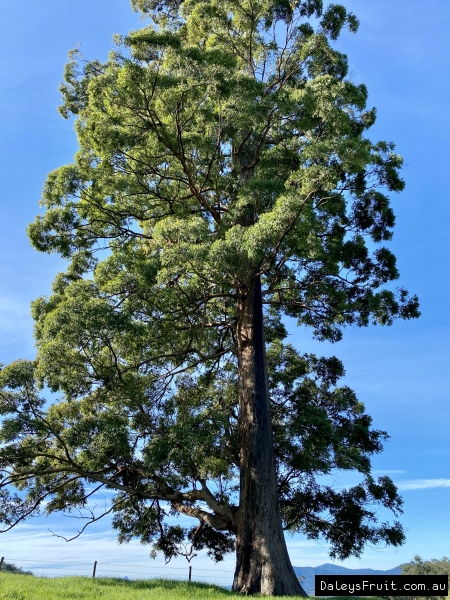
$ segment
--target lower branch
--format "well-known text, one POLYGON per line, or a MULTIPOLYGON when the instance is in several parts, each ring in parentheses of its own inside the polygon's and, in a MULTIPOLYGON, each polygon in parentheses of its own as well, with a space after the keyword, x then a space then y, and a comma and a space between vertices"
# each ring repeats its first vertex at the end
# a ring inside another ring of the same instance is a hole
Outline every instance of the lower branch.
POLYGON ((230 530, 230 524, 222 517, 208 512, 203 510, 196 507, 188 506, 178 502, 172 502, 172 507, 182 514, 196 518, 200 521, 205 523, 211 527, 218 530, 230 530))

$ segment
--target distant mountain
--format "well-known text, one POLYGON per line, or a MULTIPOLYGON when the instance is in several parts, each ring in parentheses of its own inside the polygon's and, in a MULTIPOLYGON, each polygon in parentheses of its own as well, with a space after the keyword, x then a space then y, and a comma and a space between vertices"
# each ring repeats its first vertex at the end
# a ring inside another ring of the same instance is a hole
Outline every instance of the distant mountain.
POLYGON ((351 569, 328 563, 315 567, 293 567, 297 577, 302 577, 306 578, 300 581, 306 593, 310 596, 314 596, 315 586, 315 575, 400 575, 402 570, 398 567, 388 570, 375 570, 367 568, 357 569, 351 569))

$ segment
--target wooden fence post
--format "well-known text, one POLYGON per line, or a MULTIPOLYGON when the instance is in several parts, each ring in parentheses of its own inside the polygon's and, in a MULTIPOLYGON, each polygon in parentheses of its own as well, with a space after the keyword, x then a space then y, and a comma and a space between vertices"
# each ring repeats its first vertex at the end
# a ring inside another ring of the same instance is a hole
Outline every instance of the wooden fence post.
POLYGON ((4 557, 1 557, 0 562, 0 572, 2 569, 3 564, 4 560, 4 557))
POLYGON ((192 566, 189 566, 189 581, 191 581, 192 575, 192 566))
POLYGON ((94 564, 92 577, 95 578, 97 565, 97 561, 95 561, 94 564))

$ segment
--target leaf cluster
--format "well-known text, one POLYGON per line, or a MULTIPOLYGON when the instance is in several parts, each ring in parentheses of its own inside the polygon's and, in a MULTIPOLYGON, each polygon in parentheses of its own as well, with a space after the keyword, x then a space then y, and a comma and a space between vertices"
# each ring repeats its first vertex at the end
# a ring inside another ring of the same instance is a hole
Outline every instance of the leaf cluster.
MULTIPOLYGON (((440 559, 423 560, 419 555, 416 555, 411 562, 400 565, 402 575, 443 575, 450 576, 450 561, 447 557, 443 557, 440 559)), ((426 596, 430 600, 442 600, 448 596, 426 596)), ((418 596, 407 596, 407 600, 417 600, 418 596)), ((388 600, 396 600, 400 597, 391 596, 388 600)))
MULTIPOLYGON (((0 431, 0 497, 0 516, 7 529, 42 510, 83 517, 87 524, 111 513, 120 543, 136 537, 170 559, 176 555, 191 556, 205 547, 215 561, 233 549, 236 513, 239 500, 239 467, 237 369, 234 360, 200 375, 193 373, 181 375, 163 390, 145 376, 104 381, 92 387, 90 392, 75 397, 72 389, 45 409, 34 373, 37 365, 21 361, 1 370, 0 412, 3 419, 0 431), (102 489, 113 491, 112 501, 100 514, 89 508, 102 489), (200 525, 187 530, 166 520, 181 514, 195 518, 200 525), (14 496, 11 485, 21 490, 14 496)), ((278 484, 283 523, 286 531, 304 533, 308 539, 326 538, 332 548, 332 555, 341 558, 361 554, 365 543, 400 545, 405 537, 399 523, 376 525, 376 507, 383 507, 400 514, 402 501, 391 479, 381 476, 376 483, 371 474, 370 456, 381 451, 388 434, 371 428, 371 420, 351 389, 337 385, 345 370, 338 359, 302 355, 281 341, 282 329, 269 319, 266 331, 274 340, 267 346, 278 484), (362 474, 363 482, 345 490, 323 483, 323 476, 353 471, 362 474)))
POLYGON ((339 4, 324 8, 320 0, 287 3, 282 0, 134 0, 133 7, 152 17, 153 23, 116 41, 118 46, 104 63, 86 60, 79 50, 72 51, 62 87, 62 116, 74 117, 79 147, 73 162, 48 174, 41 201, 44 212, 28 228, 30 240, 39 251, 59 253, 70 265, 54 281, 51 295, 33 302, 37 356, 35 362, 17 361, 0 373, 0 519, 7 529, 43 510, 84 518, 84 527, 111 513, 121 542, 136 537, 170 556, 207 547, 217 561, 231 548, 238 508, 239 466, 237 379, 239 304, 257 277, 261 277, 279 488, 284 527, 313 538, 323 536, 331 543, 333 556, 359 555, 365 543, 401 544, 404 536, 400 525, 376 524, 374 505, 400 512, 401 501, 391 479, 370 476, 370 457, 381 450, 386 433, 375 429, 351 389, 336 385, 344 370, 339 360, 300 354, 282 341, 287 334, 281 318, 286 315, 311 328, 316 338, 338 341, 345 325, 391 324, 395 318, 418 317, 418 299, 392 284, 399 278, 394 254, 381 244, 390 240, 395 220, 388 193, 402 191, 401 159, 390 142, 372 142, 366 135, 377 114, 367 106, 368 90, 347 80, 348 59, 331 45, 345 27, 355 32, 358 20, 339 4), (347 490, 335 490, 319 481, 334 471, 358 470, 364 482, 347 490), (176 513, 197 519, 200 529, 186 531, 166 523, 176 513), (104 489, 114 492, 113 500, 99 516, 92 508, 92 500, 104 489), (59 397, 47 407, 41 393, 45 385, 59 397))
POLYGON ((30 571, 26 571, 22 568, 21 567, 17 567, 13 564, 11 563, 3 562, 0 566, 0 571, 3 572, 16 574, 25 575, 32 575, 34 574, 30 571))

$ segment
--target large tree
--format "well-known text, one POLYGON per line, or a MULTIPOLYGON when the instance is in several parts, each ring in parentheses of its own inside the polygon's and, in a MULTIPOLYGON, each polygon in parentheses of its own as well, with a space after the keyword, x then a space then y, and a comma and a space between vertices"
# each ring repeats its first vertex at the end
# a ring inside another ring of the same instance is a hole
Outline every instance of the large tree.
POLYGON ((79 52, 72 52, 62 88, 64 118, 75 114, 79 148, 73 163, 50 172, 43 191, 44 214, 28 227, 32 244, 42 252, 57 252, 70 262, 66 272, 56 276, 52 295, 32 303, 38 356, 34 362, 19 361, 2 370, 0 467, 2 471, 0 517, 8 528, 39 510, 45 499, 47 511, 68 511, 86 506, 91 495, 103 486, 117 491, 109 510, 122 542, 136 535, 170 557, 178 551, 184 530, 167 524, 163 518, 179 513, 196 518, 199 524, 186 534, 196 549, 207 547, 216 560, 236 545, 234 589, 247 593, 303 595, 288 558, 283 529, 330 540, 333 556, 359 555, 366 542, 400 544, 404 538, 400 524, 376 526, 372 502, 399 512, 402 503, 391 480, 370 476, 370 455, 381 450, 385 433, 370 429, 370 419, 350 389, 335 387, 344 370, 338 360, 301 356, 282 340, 287 336, 282 316, 293 317, 320 339, 338 341, 345 325, 390 324, 395 317, 410 318, 418 316, 417 299, 388 284, 398 278, 394 255, 379 243, 391 239, 394 216, 385 192, 404 189, 398 172, 402 162, 391 143, 369 141, 364 132, 375 122, 375 110, 366 110, 367 89, 347 80, 347 58, 331 46, 344 27, 356 32, 358 20, 338 4, 323 9, 321 0, 185 0, 134 0, 132 4, 152 19, 151 25, 116 40, 118 46, 105 63, 85 60, 79 52), (356 469, 365 476, 362 484, 339 492, 317 480, 334 469, 356 469), (38 393, 45 384, 60 397, 49 405, 38 393), (21 492, 12 496, 11 483, 21 492))

